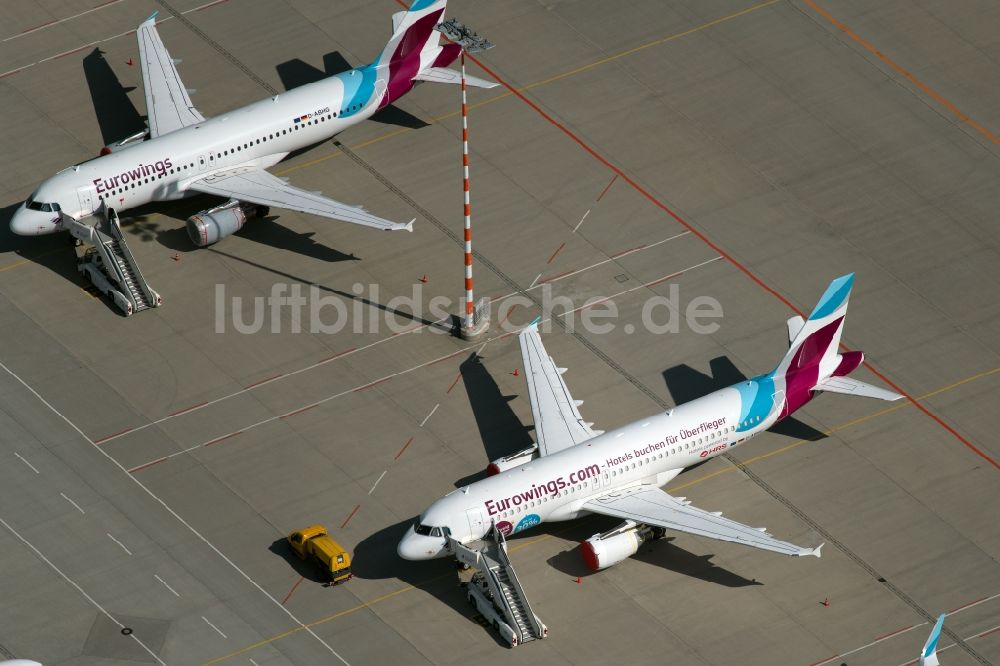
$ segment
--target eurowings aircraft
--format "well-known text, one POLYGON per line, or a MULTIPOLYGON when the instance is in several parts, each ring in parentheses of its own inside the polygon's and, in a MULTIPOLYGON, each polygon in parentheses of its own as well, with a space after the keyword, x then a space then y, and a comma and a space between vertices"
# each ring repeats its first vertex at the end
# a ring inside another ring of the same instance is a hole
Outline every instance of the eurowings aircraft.
POLYGON ((618 517, 626 521, 615 529, 581 543, 584 562, 594 570, 606 568, 634 554, 645 540, 662 536, 669 529, 795 556, 820 555, 821 545, 810 549, 778 540, 762 528, 753 527, 722 517, 721 513, 698 509, 683 497, 675 497, 660 489, 687 467, 728 452, 797 410, 822 391, 896 400, 902 396, 848 377, 864 360, 862 351, 838 352, 854 274, 834 279, 807 320, 797 316, 788 320, 789 351, 780 363, 771 371, 607 433, 595 430, 582 417, 562 377, 563 371, 545 351, 535 323, 518 334, 537 441, 533 447, 490 463, 492 476, 451 492, 431 505, 408 530, 398 545, 398 555, 411 561, 449 556, 449 537, 465 545, 483 538, 493 526, 506 536, 548 522, 569 520, 591 513, 618 517))
MULTIPOLYGON (((293 186, 266 171, 291 152, 322 141, 366 119, 407 92, 419 81, 460 83, 459 73, 447 68, 461 53, 458 44, 442 44, 434 29, 443 16, 447 0, 414 0, 408 11, 393 14, 393 36, 373 63, 271 97, 209 120, 195 108, 156 29, 154 12, 137 30, 149 130, 105 148, 99 157, 65 169, 45 181, 14 214, 9 227, 18 235, 41 235, 66 230, 68 218, 79 219, 113 208, 119 211, 153 202, 174 200, 200 193, 229 198, 226 204, 192 216, 186 226, 194 244, 205 247, 241 229, 249 211, 263 217, 271 206, 298 211, 384 230, 412 230, 412 221, 406 225, 379 218, 362 209, 293 186)), ((466 76, 467 84, 490 88, 497 84, 466 76)))

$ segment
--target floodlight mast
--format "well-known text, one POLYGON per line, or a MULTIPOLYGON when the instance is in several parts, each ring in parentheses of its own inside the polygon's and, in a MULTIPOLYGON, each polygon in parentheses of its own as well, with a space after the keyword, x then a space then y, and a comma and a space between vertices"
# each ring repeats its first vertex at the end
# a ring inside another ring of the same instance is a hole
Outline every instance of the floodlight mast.
POLYGON ((472 271, 471 216, 466 86, 465 53, 477 53, 491 48, 495 45, 453 18, 436 26, 437 30, 461 47, 461 88, 462 102, 461 106, 462 126, 463 156, 464 235, 465 307, 464 317, 460 328, 461 336, 468 340, 477 338, 488 329, 490 312, 488 299, 484 299, 477 304, 474 298, 472 271))

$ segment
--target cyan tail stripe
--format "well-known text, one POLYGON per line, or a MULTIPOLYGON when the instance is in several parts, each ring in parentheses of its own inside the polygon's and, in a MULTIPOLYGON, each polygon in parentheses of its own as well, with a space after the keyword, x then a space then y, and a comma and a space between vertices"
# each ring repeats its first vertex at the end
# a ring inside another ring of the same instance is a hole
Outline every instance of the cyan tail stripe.
POLYGON ((376 66, 372 64, 361 68, 341 73, 335 76, 342 82, 344 89, 340 117, 348 117, 360 112, 373 96, 376 79, 376 66))
POLYGON ((732 386, 739 391, 741 404, 740 409, 740 421, 736 428, 737 432, 741 432, 751 429, 767 416, 774 407, 774 380, 771 374, 756 377, 732 386))
POLYGON ((838 309, 847 300, 853 285, 855 275, 852 273, 833 280, 824 293, 813 312, 808 319, 815 320, 828 316, 838 309))
POLYGON ((934 653, 942 631, 944 621, 946 614, 942 613, 939 617, 926 646, 923 656, 927 657, 934 653))
POLYGON ((412 12, 419 11, 428 7, 436 2, 436 0, 414 0, 408 11, 412 12))

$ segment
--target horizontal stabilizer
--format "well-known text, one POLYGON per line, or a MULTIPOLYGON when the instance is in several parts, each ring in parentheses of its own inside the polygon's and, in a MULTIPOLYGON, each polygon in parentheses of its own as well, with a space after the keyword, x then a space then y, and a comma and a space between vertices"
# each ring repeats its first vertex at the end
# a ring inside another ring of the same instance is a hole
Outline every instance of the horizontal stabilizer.
POLYGON ((872 385, 858 380, 846 377, 829 377, 815 386, 813 390, 824 391, 879 399, 889 401, 894 401, 902 398, 902 395, 872 385))
MULTIPOLYGON (((459 71, 438 67, 430 67, 423 70, 413 77, 414 80, 421 81, 426 81, 438 83, 461 84, 461 74, 459 71)), ((489 81, 472 76, 466 75, 465 80, 467 85, 487 89, 497 87, 498 83, 489 81)))

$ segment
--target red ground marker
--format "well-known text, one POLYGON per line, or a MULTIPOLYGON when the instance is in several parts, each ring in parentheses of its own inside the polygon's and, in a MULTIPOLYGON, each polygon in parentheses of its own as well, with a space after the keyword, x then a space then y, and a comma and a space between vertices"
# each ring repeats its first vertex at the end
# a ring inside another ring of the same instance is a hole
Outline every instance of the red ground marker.
POLYGON ((360 507, 360 504, 356 504, 350 513, 340 527, 343 530, 354 516, 360 507))

